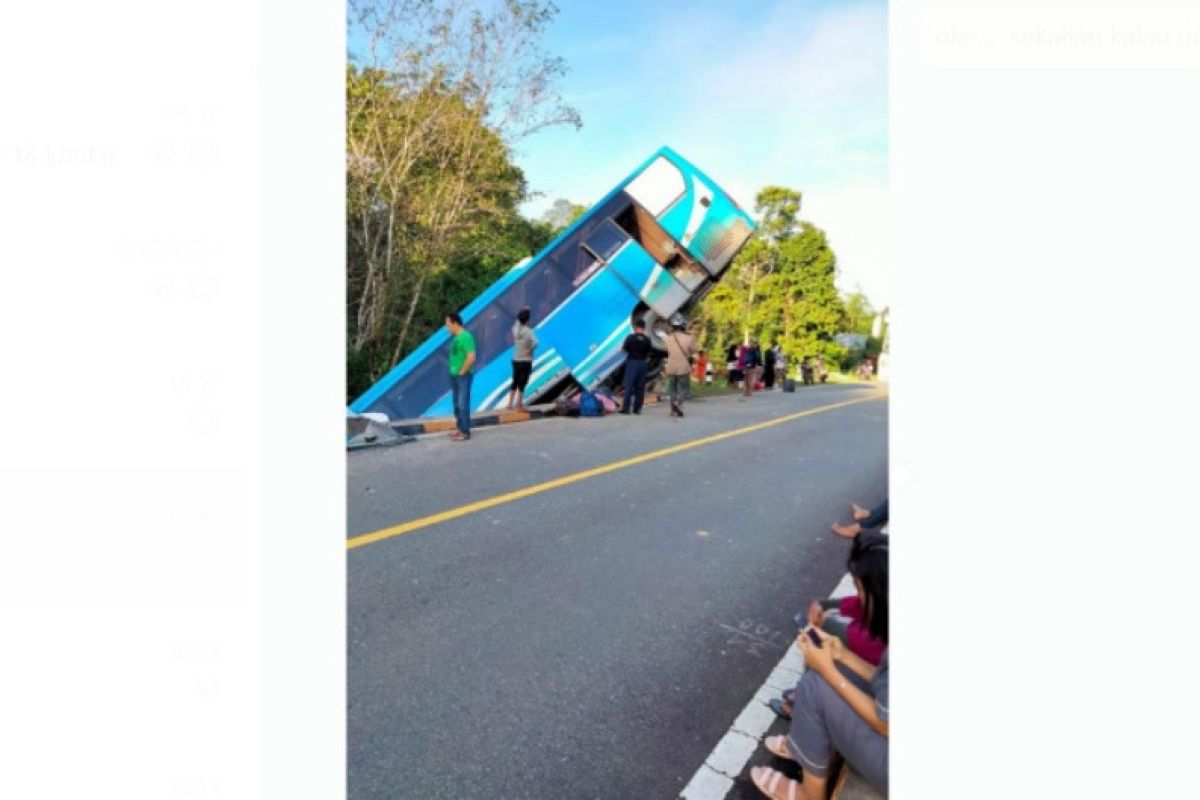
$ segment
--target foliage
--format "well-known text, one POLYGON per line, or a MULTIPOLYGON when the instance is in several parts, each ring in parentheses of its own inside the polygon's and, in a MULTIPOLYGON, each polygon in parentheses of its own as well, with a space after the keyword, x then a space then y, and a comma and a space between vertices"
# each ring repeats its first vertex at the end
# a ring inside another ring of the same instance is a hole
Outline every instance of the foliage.
POLYGON ((352 400, 366 391, 372 384, 370 373, 365 355, 352 347, 347 347, 347 356, 346 387, 348 400, 352 400))
POLYGON ((845 325, 845 332, 867 334, 871 333, 876 311, 865 294, 860 291, 856 291, 848 294, 845 299, 846 320, 845 325))
POLYGON ((549 209, 543 214, 541 221, 551 226, 556 235, 571 224, 588 210, 587 206, 574 203, 562 198, 555 200, 549 209))
POLYGON ((794 233, 802 197, 801 193, 784 187, 774 186, 766 186, 756 195, 756 211, 760 212, 759 232, 762 238, 778 243, 791 237, 794 233))

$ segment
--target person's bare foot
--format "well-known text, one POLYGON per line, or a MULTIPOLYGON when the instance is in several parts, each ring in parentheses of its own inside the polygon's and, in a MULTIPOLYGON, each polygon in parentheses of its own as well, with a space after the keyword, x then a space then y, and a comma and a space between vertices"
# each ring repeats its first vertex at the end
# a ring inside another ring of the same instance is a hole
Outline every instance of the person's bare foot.
POLYGON ((853 514, 853 519, 856 521, 860 521, 865 519, 870 516, 870 511, 856 504, 852 504, 853 514))
POLYGON ((853 539, 861 532, 861 526, 856 522, 849 525, 841 525, 834 523, 831 527, 834 533, 844 538, 853 539))

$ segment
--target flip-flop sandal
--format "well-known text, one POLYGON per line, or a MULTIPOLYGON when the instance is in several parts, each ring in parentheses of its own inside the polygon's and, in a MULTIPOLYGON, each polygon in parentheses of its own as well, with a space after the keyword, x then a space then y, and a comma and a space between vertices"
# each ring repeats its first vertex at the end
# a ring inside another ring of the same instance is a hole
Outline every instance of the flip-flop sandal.
POLYGON ((768 797, 774 800, 797 800, 800 784, 796 781, 791 780, 778 771, 765 767, 753 767, 750 774, 755 786, 768 797), (785 794, 778 794, 777 791, 780 787, 782 782, 787 782, 787 790, 785 794))
POLYGON ((795 761, 788 748, 786 742, 786 737, 782 735, 778 735, 764 738, 764 745, 771 754, 779 758, 789 761, 795 761))

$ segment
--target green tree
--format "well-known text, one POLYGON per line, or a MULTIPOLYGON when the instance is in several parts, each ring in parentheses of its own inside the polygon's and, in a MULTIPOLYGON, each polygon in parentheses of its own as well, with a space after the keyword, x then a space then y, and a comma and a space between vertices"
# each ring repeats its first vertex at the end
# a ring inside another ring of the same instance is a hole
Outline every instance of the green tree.
POLYGON ((541 221, 548 224, 556 234, 562 231, 587 211, 588 207, 584 205, 574 203, 562 198, 555 200, 551 206, 541 217, 541 221))
POLYGON ((801 206, 801 192, 778 186, 766 186, 757 194, 755 208, 760 217, 759 228, 761 238, 778 243, 791 237, 794 233, 801 206))
POLYGON ((859 290, 847 294, 845 300, 845 319, 844 332, 870 335, 876 312, 866 295, 859 290))

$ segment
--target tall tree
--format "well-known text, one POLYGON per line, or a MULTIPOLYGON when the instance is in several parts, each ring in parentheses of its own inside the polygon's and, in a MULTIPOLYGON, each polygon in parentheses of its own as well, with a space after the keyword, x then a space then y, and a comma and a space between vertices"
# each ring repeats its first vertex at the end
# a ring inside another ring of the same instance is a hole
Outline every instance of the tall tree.
POLYGON ((779 186, 766 186, 757 194, 755 208, 759 215, 759 228, 760 238, 777 243, 787 239, 794 234, 801 205, 802 196, 800 192, 779 186))

